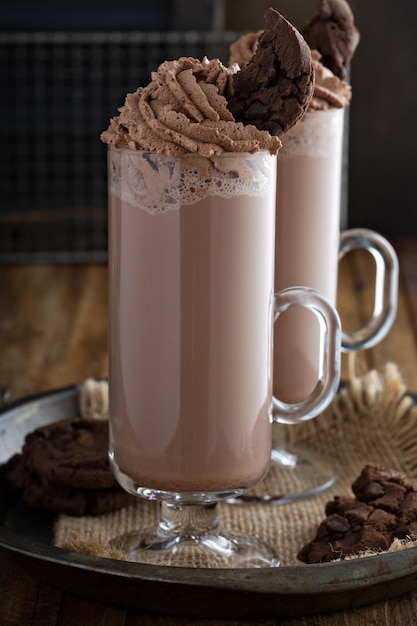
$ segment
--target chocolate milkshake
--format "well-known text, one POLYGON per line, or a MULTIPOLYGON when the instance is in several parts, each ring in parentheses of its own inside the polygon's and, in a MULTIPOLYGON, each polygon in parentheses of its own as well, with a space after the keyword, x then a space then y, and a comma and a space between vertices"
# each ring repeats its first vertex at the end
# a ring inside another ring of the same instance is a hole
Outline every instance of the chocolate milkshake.
POLYGON ((271 402, 271 343, 275 202, 275 174, 276 158, 265 152, 237 155, 227 154, 211 159, 189 155, 178 159, 127 150, 109 149, 109 167, 114 173, 110 188, 110 271, 112 276, 110 299, 110 338, 111 458, 118 478, 129 490, 139 485, 149 489, 176 492, 227 492, 246 489, 262 477, 269 465, 271 444, 270 408, 271 402), (138 179, 143 182, 141 195, 135 192, 138 179))
MULTIPOLYGON (((293 285, 306 285, 321 291, 334 306, 336 301, 340 223, 341 182, 344 109, 332 107, 325 110, 309 110, 301 121, 282 138, 283 146, 278 158, 276 231, 275 287, 277 291, 293 285)), ((310 393, 316 384, 318 367, 317 362, 319 331, 317 321, 311 313, 302 309, 293 309, 280 317, 275 327, 274 341, 277 357, 274 361, 274 394, 288 402, 300 401, 310 393)))

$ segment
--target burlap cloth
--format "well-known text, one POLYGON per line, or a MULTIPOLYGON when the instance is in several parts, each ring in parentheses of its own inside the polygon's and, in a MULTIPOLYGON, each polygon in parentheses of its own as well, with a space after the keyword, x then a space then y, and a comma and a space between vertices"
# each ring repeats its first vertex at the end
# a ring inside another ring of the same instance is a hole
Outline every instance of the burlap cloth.
MULTIPOLYGON (((396 364, 388 363, 382 372, 370 371, 360 376, 351 373, 349 384, 341 389, 328 409, 318 417, 301 425, 286 427, 289 442, 333 457, 340 466, 340 477, 336 484, 324 493, 310 498, 279 506, 251 503, 235 505, 220 502, 219 511, 222 527, 260 538, 275 546, 280 555, 283 565, 299 564, 296 555, 300 548, 315 535, 316 528, 324 516, 324 504, 335 495, 352 495, 351 485, 366 463, 375 463, 404 472, 411 479, 417 478, 417 402, 408 393, 396 364)), ((116 535, 136 529, 155 525, 158 518, 159 504, 139 499, 135 503, 119 511, 97 517, 74 517, 62 515, 57 519, 55 530, 55 545, 62 547, 70 545, 81 551, 94 552, 96 544, 99 555, 101 546, 116 535)), ((265 478, 277 493, 285 491, 280 473, 276 472, 273 477, 265 478)))

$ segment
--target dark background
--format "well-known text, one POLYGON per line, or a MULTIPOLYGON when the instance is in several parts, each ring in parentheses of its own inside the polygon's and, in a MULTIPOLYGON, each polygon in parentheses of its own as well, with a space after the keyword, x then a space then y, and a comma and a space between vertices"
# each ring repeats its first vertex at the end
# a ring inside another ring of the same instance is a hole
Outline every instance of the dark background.
MULTIPOLYGON (((0 261, 38 259, 67 260, 106 259, 106 150, 98 136, 122 103, 126 93, 149 81, 149 74, 163 60, 184 55, 218 57, 227 62, 229 44, 242 32, 263 28, 265 11, 272 6, 300 28, 319 6, 319 0, 131 0, 59 3, 48 0, 17 0, 0 6, 0 133, 2 140, 0 163, 0 261)), ((417 0, 350 0, 362 39, 351 66, 352 101, 349 111, 349 199, 345 225, 373 228, 384 234, 417 232, 416 110, 417 0)))

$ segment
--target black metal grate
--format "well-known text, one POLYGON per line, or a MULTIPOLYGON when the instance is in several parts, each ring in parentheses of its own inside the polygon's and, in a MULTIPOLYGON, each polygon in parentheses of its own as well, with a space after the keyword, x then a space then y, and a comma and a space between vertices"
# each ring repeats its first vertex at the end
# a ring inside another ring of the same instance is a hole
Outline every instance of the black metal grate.
POLYGON ((124 95, 149 82, 150 74, 162 61, 185 56, 219 58, 227 64, 229 44, 238 37, 238 32, 202 32, 129 33, 123 32, 89 33, 0 33, 0 129, 2 145, 0 175, 0 262, 10 262, 46 260, 63 261, 105 260, 107 247, 106 147, 99 141, 99 136, 124 100, 124 95))

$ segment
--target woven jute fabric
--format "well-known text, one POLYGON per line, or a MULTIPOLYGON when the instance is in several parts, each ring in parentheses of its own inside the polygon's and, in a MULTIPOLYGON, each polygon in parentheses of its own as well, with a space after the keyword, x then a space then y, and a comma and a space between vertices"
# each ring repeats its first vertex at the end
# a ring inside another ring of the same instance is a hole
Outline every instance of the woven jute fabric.
MULTIPOLYGON (((252 502, 241 504, 219 503, 219 512, 222 528, 265 540, 276 548, 284 565, 298 565, 297 553, 303 545, 314 537, 318 525, 324 517, 325 504, 336 495, 352 496, 351 484, 367 463, 377 463, 403 472, 412 480, 417 478, 417 404, 415 398, 408 393, 398 368, 395 364, 388 363, 381 372, 371 370, 360 376, 351 373, 349 383, 341 388, 328 409, 316 418, 299 425, 285 427, 289 442, 303 448, 325 454, 336 460, 340 468, 340 477, 332 487, 320 495, 278 506, 252 502)), ((139 499, 134 504, 116 512, 97 517, 81 517, 59 516, 55 528, 55 544, 60 547, 71 545, 83 551, 82 546, 89 545, 90 551, 94 552, 94 545, 103 545, 115 536, 123 533, 156 525, 159 515, 159 503, 139 499)), ((276 494, 292 488, 290 470, 277 470, 256 488, 259 492, 273 490, 276 494)))

